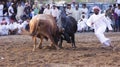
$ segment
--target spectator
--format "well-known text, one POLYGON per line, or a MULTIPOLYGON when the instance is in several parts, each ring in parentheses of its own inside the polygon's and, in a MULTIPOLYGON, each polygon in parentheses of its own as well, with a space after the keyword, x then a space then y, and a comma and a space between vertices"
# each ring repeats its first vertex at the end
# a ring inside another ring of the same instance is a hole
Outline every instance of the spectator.
POLYGON ((8 12, 7 4, 3 1, 3 6, 4 4, 3 11, 3 16, 7 16, 8 12))
POLYGON ((114 10, 117 8, 116 4, 113 4, 113 6, 112 10, 116 11, 114 10))
POLYGON ((73 11, 71 7, 71 4, 67 4, 67 7, 66 12, 67 16, 72 16, 73 15, 73 11))
POLYGON ((86 4, 82 4, 81 13, 83 13, 83 11, 86 16, 84 17, 88 18, 88 7, 87 9, 86 4))
POLYGON ((51 8, 51 13, 53 17, 57 20, 57 19, 59 13, 57 8, 54 4, 52 10, 51 8))
POLYGON ((39 9, 40 8, 36 7, 34 9, 34 15, 40 14, 39 13, 39 9))
POLYGON ((75 10, 73 10, 73 16, 76 20, 77 22, 80 18, 80 12, 78 4, 76 7, 75 5, 75 10))
POLYGON ((17 13, 17 0, 13 0, 13 4, 14 2, 13 6, 15 17, 17 13))
POLYGON ((7 24, 7 22, 5 18, 3 16, 2 22, 1 20, 1 25, 5 24, 6 26, 7 24))
POLYGON ((24 7, 20 4, 22 3, 18 3, 17 12, 16 17, 17 21, 20 20, 23 15, 24 11, 24 7))
POLYGON ((1 23, 0 26, 0 36, 4 36, 9 34, 9 28, 6 22, 5 23, 5 19, 3 18, 1 23))
POLYGON ((74 9, 76 8, 76 2, 74 0, 71 4, 71 8, 74 9))
POLYGON ((112 6, 111 4, 107 10, 106 11, 107 15, 111 20, 112 18, 112 6))
POLYGON ((112 20, 114 24, 114 27, 113 25, 114 32, 117 32, 118 26, 117 28, 118 24, 117 26, 118 15, 113 11, 115 10, 112 10, 112 20))
POLYGON ((11 4, 8 9, 8 11, 10 22, 14 22, 15 18, 15 12, 14 14, 13 4, 15 3, 11 3, 11 4))
MULTIPOLYGON (((109 7, 106 11, 106 16, 107 14, 108 18, 111 22, 112 27, 116 26, 115 25, 115 24, 112 11, 113 10, 112 5, 109 5, 109 7)), ((108 33, 108 28, 107 31, 108 33)), ((114 28, 113 27, 113 29, 114 29, 114 28)))
POLYGON ((87 30, 88 26, 86 25, 87 19, 86 20, 85 15, 82 15, 82 16, 78 22, 77 27, 78 25, 78 32, 85 32, 87 30))
POLYGON ((30 25, 28 25, 30 20, 29 18, 25 18, 27 19, 21 24, 19 32, 20 33, 25 30, 29 28, 28 26, 30 25))
POLYGON ((44 8, 43 14, 49 14, 50 16, 51 12, 50 5, 48 4, 45 9, 44 8))
POLYGON ((116 15, 117 13, 118 19, 116 24, 117 26, 117 31, 120 31, 120 4, 118 4, 118 6, 115 10, 116 15))
POLYGON ((39 1, 35 1, 33 7, 32 7, 34 10, 34 15, 35 15, 39 14, 40 8, 38 2, 39 1))
POLYGON ((42 4, 41 8, 40 6, 40 10, 39 13, 42 14, 43 14, 45 8, 45 4, 42 4))
POLYGON ((3 16, 3 8, 4 6, 0 0, 0 16, 3 16))
MULTIPOLYGON (((34 15, 35 17, 34 9, 29 10, 31 11, 30 13, 30 17, 31 19, 34 15)), ((27 16, 26 17, 27 19, 27 16)))
POLYGON ((40 11, 40 5, 39 7, 38 1, 35 1, 32 7, 32 9, 35 9, 37 7, 40 11))
POLYGON ((7 2, 7 7, 8 9, 10 5, 11 7, 12 1, 10 0, 8 1, 7 2))
POLYGON ((25 15, 27 16, 25 17, 30 17, 31 9, 30 5, 27 1, 27 3, 25 3, 24 14, 25 15))
POLYGON ((12 35, 18 34, 18 29, 19 31, 20 24, 19 24, 16 22, 11 22, 9 25, 9 34, 12 35))
POLYGON ((120 4, 120 0, 116 0, 116 3, 119 4, 120 4))

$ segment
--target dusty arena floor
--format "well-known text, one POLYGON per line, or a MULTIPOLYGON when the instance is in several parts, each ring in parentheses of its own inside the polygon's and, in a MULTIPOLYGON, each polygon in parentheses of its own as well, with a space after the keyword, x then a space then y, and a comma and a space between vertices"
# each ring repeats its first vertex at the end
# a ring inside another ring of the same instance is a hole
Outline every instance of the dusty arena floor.
MULTIPOLYGON (((16 35, 4 36, 0 36, 0 67, 120 67, 120 33, 106 33, 106 36, 112 39, 112 43, 117 47, 115 51, 113 51, 109 48, 104 49, 99 46, 101 45, 95 36, 94 33, 76 33, 76 43, 77 49, 74 49, 76 50, 71 49, 71 44, 66 43, 66 41, 64 41, 63 46, 64 48, 60 50, 46 49, 38 49, 38 47, 34 53, 32 50, 33 46, 33 42, 31 38, 31 36, 27 35, 16 35)), ((48 46, 49 46, 50 42, 51 41, 45 41, 44 39, 43 46, 43 47, 48 46)))

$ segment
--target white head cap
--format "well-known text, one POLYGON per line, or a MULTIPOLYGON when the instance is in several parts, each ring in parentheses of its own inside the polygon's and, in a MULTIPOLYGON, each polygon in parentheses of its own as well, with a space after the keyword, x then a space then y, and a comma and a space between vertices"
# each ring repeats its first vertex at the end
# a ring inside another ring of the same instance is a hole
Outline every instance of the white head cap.
POLYGON ((96 9, 101 10, 98 6, 94 6, 93 9, 93 10, 96 9))
POLYGON ((11 3, 12 6, 14 3, 11 3))

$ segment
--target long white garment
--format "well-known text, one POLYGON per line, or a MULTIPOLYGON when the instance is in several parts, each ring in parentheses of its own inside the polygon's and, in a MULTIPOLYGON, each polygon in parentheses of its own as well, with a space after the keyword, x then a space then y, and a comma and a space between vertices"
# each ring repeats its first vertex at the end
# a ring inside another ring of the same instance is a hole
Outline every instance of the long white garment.
POLYGON ((18 23, 14 22, 14 23, 9 24, 9 30, 13 30, 12 31, 16 29, 18 29, 18 32, 17 30, 16 34, 20 34, 21 32, 21 25, 18 23))
POLYGON ((120 16, 120 9, 116 8, 115 9, 115 13, 119 16, 120 16))
POLYGON ((43 14, 49 14, 50 16, 51 12, 51 9, 45 8, 45 11, 44 9, 43 14))
POLYGON ((107 26, 109 30, 112 30, 111 23, 112 22, 109 22, 105 16, 105 14, 100 14, 96 15, 94 14, 91 16, 90 17, 87 21, 87 25, 91 27, 92 27, 92 23, 93 23, 93 27, 95 32, 95 34, 102 44, 108 40, 110 39, 108 37, 107 39, 104 35, 104 33, 106 29, 107 26))
POLYGON ((3 16, 3 6, 4 8, 3 4, 0 4, 0 16, 3 16))
POLYGON ((25 21, 21 24, 18 24, 18 34, 21 34, 22 33, 22 29, 26 30, 25 29, 25 28, 28 23, 29 22, 25 21))
POLYGON ((57 8, 53 9, 51 9, 51 12, 52 16, 57 18, 59 14, 59 12, 57 8))
POLYGON ((28 23, 29 22, 25 21, 21 24, 21 28, 25 29, 25 28, 28 23))
POLYGON ((0 25, 0 36, 8 35, 9 33, 8 34, 9 30, 8 25, 0 25))
POLYGON ((9 23, 9 28, 10 30, 14 30, 18 28, 20 24, 19 24, 15 22, 10 24, 9 23))
POLYGON ((77 22, 80 18, 80 10, 79 9, 77 10, 73 10, 73 16, 76 20, 77 22))
POLYGON ((86 18, 88 18, 88 9, 86 8, 82 8, 80 9, 81 15, 83 11, 84 13, 86 18))
POLYGON ((9 8, 8 8, 8 14, 9 14, 9 16, 12 16, 12 13, 14 13, 14 10, 12 6, 9 6, 9 8), (10 11, 12 11, 10 12, 10 11), (11 12, 13 12, 11 13, 11 12))
POLYGON ((79 20, 77 25, 78 27, 78 31, 80 31, 84 29, 84 30, 89 26, 86 25, 87 19, 85 18, 81 20, 79 20))
POLYGON ((117 0, 116 3, 120 4, 120 0, 117 0))
POLYGON ((20 20, 20 18, 24 13, 24 7, 22 5, 17 7, 17 12, 16 19, 19 20, 20 20))
POLYGON ((73 14, 73 9, 72 8, 70 9, 66 9, 66 13, 68 16, 72 16, 73 14))

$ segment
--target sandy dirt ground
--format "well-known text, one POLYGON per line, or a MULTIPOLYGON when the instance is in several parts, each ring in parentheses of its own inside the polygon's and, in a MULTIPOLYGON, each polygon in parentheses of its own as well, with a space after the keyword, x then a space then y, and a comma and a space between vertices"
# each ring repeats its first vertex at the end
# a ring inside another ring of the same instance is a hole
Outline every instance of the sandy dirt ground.
POLYGON ((76 39, 75 37, 76 43, 77 48, 74 51, 71 47, 71 44, 67 43, 66 42, 66 41, 63 42, 63 46, 64 48, 59 50, 49 49, 44 48, 44 47, 49 46, 50 42, 51 41, 46 41, 44 40, 43 44, 43 49, 41 49, 37 48, 34 52, 32 51, 33 45, 32 37, 28 35, 16 35, 4 36, 0 36, 0 67, 120 67, 120 34, 119 32, 115 33, 112 32, 104 34, 108 37, 111 38, 113 44, 117 47, 115 51, 111 51, 113 50, 110 48, 106 48, 104 49, 100 47, 101 45, 97 38, 95 37, 94 33, 76 33, 76 39))

